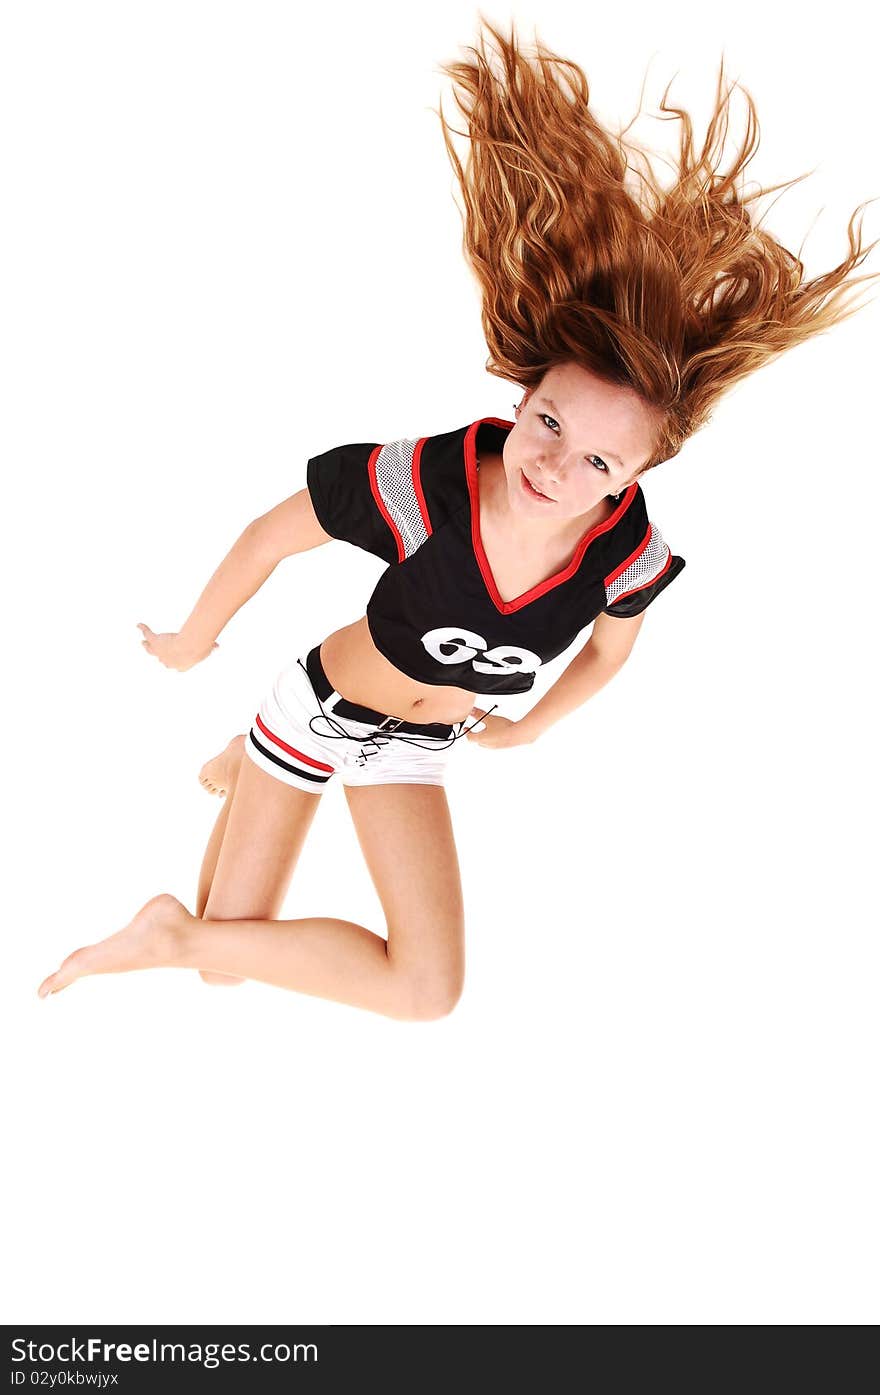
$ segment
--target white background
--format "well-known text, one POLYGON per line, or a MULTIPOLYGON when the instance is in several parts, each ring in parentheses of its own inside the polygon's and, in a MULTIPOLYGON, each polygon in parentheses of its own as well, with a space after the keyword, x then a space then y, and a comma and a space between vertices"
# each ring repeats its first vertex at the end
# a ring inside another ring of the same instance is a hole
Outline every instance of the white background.
MULTIPOLYGON (((279 667, 362 612, 382 563, 339 542, 287 561, 229 625, 209 661, 181 676, 145 656, 136 623, 174 630, 246 522, 304 485, 306 458, 337 443, 434 434, 492 414, 510 419, 519 390, 485 373, 477 290, 461 253, 461 221, 435 106, 461 126, 441 65, 477 37, 475 6, 151 3, 7 4, 0 36, 5 514, 5 974, 7 1322, 865 1323, 877 1320, 877 906, 869 873, 877 784, 873 658, 877 501, 876 304, 765 369, 723 400, 709 426, 645 483, 651 515, 688 567, 650 612, 628 665, 600 694, 533 745, 498 753, 462 743, 448 777, 468 909, 468 984, 455 1013, 439 1022, 409 1025, 262 985, 210 990, 190 970, 91 978, 44 1002, 35 988, 68 952, 118 929, 160 889, 193 906, 198 866, 218 805, 196 782, 200 764, 248 724, 279 667)), ((757 100, 763 140, 746 178, 766 185, 816 170, 776 202, 766 224, 817 275, 843 259, 850 213, 879 192, 874 56, 851 3, 815 31, 751 0, 713 15, 702 3, 582 7, 547 1, 484 11, 584 66, 599 117, 618 127, 634 114, 647 65, 646 114, 629 134, 671 155, 680 127, 655 119, 666 82, 704 133, 721 59, 757 100)), ((385 929, 339 787, 324 797, 286 905, 287 916, 330 915, 385 929)), ((563 658, 504 713, 517 717, 562 672, 563 658)), ((744 98, 734 95, 730 155, 743 130, 744 98)), ((880 210, 869 206, 864 241, 880 234, 880 210)))

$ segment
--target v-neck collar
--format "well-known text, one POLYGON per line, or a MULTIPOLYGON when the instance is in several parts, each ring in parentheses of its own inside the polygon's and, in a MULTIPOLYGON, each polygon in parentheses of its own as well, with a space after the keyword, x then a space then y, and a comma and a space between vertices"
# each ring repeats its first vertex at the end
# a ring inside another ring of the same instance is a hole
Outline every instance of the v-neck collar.
POLYGON ((503 614, 509 614, 532 603, 552 589, 571 579, 579 569, 588 548, 596 538, 615 527, 632 503, 638 491, 638 484, 634 481, 625 491, 619 503, 609 518, 586 532, 579 542, 570 563, 563 569, 519 596, 507 602, 501 598, 485 553, 480 532, 480 503, 476 446, 479 427, 487 424, 512 430, 515 423, 495 418, 485 418, 477 421, 467 428, 464 440, 464 454, 471 520, 471 534, 474 553, 488 593, 498 611, 503 614))

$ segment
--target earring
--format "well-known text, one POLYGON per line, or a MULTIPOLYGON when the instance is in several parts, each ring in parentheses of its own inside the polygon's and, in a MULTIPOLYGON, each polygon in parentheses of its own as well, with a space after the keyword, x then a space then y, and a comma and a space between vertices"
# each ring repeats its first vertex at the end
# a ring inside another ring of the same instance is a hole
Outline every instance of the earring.
POLYGON ((613 494, 608 496, 613 502, 618 503, 621 497, 621 494, 613 494))

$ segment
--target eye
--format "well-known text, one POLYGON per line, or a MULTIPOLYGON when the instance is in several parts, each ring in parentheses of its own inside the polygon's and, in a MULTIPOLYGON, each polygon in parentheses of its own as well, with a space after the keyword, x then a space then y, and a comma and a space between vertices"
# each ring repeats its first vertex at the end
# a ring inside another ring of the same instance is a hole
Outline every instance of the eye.
MULTIPOLYGON (((597 467, 602 473, 609 473, 609 468, 605 462, 599 456, 592 456, 587 458, 591 461, 598 462, 597 467)), ((545 424, 552 423, 556 428, 560 424, 547 414, 539 414, 545 424)), ((547 428, 552 430, 552 427, 547 428)))

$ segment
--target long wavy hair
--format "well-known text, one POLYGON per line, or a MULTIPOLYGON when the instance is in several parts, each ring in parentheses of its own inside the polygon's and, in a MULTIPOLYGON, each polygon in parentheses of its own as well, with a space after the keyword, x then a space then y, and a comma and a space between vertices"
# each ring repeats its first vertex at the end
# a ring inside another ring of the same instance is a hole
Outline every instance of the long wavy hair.
POLYGON ((469 129, 456 132, 437 111, 465 203, 463 248, 480 286, 489 373, 534 388, 553 365, 572 361, 608 381, 630 387, 654 410, 660 425, 647 469, 676 455, 687 438, 709 421, 711 409, 722 394, 765 362, 863 308, 847 297, 856 284, 875 276, 851 276, 877 242, 863 250, 855 210, 848 226, 849 253, 838 267, 805 281, 803 263, 754 221, 748 205, 797 179, 745 194, 737 181, 760 143, 757 113, 747 91, 748 121, 744 142, 726 173, 720 169, 728 128, 731 86, 722 94, 724 65, 721 60, 715 104, 702 149, 695 154, 692 122, 684 109, 660 104, 681 120, 679 163, 671 187, 661 188, 647 153, 622 139, 629 125, 612 138, 590 110, 588 82, 581 68, 535 41, 534 62, 520 50, 513 22, 509 39, 479 14, 478 20, 496 40, 502 70, 495 72, 483 32, 471 61, 452 61, 439 69, 454 79, 454 97, 469 129), (464 169, 450 135, 469 136, 470 144, 464 169))

